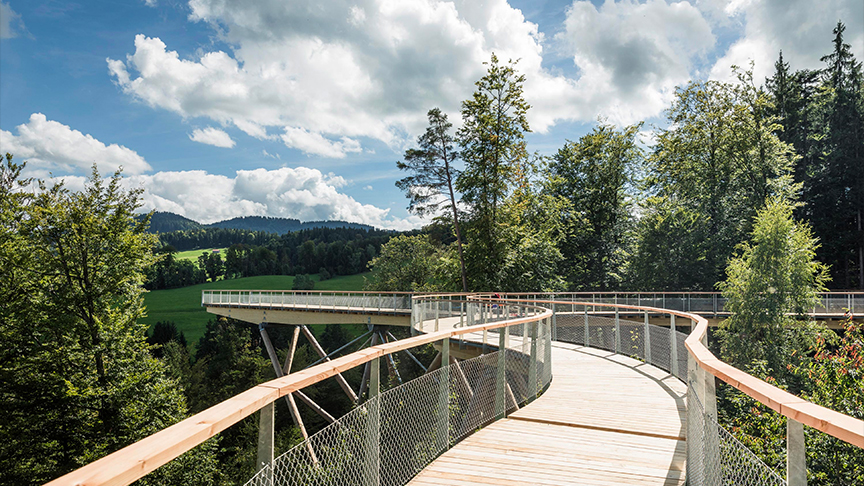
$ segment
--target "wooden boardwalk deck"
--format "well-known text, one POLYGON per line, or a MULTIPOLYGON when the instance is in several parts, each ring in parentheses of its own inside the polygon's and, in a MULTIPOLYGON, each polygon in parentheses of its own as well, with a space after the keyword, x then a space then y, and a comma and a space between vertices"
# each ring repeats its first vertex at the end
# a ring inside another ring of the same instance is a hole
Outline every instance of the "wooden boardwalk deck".
POLYGON ((509 416, 475 433, 435 460, 409 484, 420 486, 439 485, 679 485, 684 484, 686 454, 685 429, 685 385, 665 372, 639 361, 602 350, 556 342, 553 347, 553 380, 546 392, 538 399, 509 416))

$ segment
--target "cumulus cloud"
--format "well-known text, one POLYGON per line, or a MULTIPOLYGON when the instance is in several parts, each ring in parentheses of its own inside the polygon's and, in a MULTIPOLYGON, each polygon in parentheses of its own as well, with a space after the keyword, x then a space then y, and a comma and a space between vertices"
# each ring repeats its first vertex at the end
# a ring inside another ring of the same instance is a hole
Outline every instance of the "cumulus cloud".
POLYGON ((332 158, 344 158, 348 152, 361 152, 362 150, 360 143, 347 137, 342 137, 341 141, 335 141, 329 140, 318 133, 312 132, 302 128, 296 127, 285 127, 285 133, 280 137, 286 146, 298 149, 308 154, 332 158))
POLYGON ((520 59, 518 69, 526 75, 525 97, 533 107, 528 117, 534 131, 544 132, 559 120, 592 121, 601 113, 616 122, 628 122, 658 114, 673 85, 687 78, 690 58, 713 46, 714 38, 698 10, 686 3, 667 4, 661 0, 640 3, 607 1, 599 10, 586 1, 576 1, 569 10, 564 33, 554 41, 562 43, 580 70, 576 78, 554 73, 542 67, 545 38, 536 25, 505 0, 476 1, 408 0, 399 1, 365 0, 348 4, 336 1, 300 0, 289 2, 226 2, 222 0, 189 0, 190 20, 210 24, 231 51, 203 50, 184 58, 158 38, 136 35, 133 52, 123 60, 107 59, 110 74, 124 92, 150 105, 186 117, 204 117, 222 124, 232 124, 253 138, 281 140, 286 146, 317 156, 339 158, 361 150, 363 137, 383 142, 398 152, 424 128, 426 110, 437 105, 458 122, 459 103, 470 96, 493 51, 503 60, 520 59))
POLYGON ((192 141, 224 148, 233 148, 236 142, 225 131, 212 127, 208 127, 204 129, 196 129, 188 136, 192 141))
POLYGON ((690 77, 693 58, 706 55, 716 43, 710 25, 698 9, 686 2, 668 4, 662 0, 649 0, 645 3, 605 1, 599 8, 588 1, 578 0, 568 8, 563 31, 555 37, 565 44, 581 74, 577 83, 578 90, 585 94, 587 105, 595 107, 600 115, 620 123, 630 123, 659 113, 668 105, 676 86, 687 82, 690 77))
POLYGON ((124 146, 115 144, 106 145, 88 134, 84 134, 56 121, 50 120, 42 113, 33 113, 28 122, 16 127, 17 135, 0 129, 0 146, 4 152, 10 152, 20 160, 28 160, 27 170, 30 174, 44 178, 49 172, 66 173, 87 173, 95 162, 101 173, 112 173, 122 166, 126 174, 138 174, 152 169, 145 159, 132 150, 124 146))
POLYGON ((368 224, 381 228, 404 230, 420 227, 426 221, 414 216, 403 219, 390 216, 390 210, 359 202, 338 190, 347 184, 343 178, 306 167, 272 169, 238 170, 234 177, 212 174, 202 170, 160 172, 150 175, 137 175, 126 178, 125 183, 130 187, 144 188, 144 210, 170 211, 204 223, 208 223, 236 217, 253 215, 294 218, 306 221, 315 220, 341 220, 368 224))
POLYGON ((19 14, 13 11, 9 4, 4 2, 0 1, 0 39, 6 39, 16 37, 23 32, 25 32, 25 28, 22 20, 19 14))
POLYGON ((860 0, 824 0, 817 2, 806 0, 769 0, 758 2, 749 2, 738 0, 727 0, 724 10, 730 15, 740 16, 744 24, 743 34, 715 64, 711 70, 711 78, 725 80, 733 78, 731 65, 748 68, 751 60, 755 63, 754 74, 758 81, 773 74, 773 66, 782 48, 785 59, 793 69, 813 69, 825 67, 819 58, 831 51, 832 30, 840 19, 846 24, 845 41, 852 46, 852 51, 859 60, 864 58, 864 3, 860 0))

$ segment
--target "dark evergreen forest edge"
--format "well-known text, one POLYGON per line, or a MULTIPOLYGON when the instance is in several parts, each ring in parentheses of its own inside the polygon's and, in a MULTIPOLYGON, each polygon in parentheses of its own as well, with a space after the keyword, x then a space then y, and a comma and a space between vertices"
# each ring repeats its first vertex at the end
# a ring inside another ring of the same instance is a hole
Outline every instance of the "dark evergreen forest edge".
MULTIPOLYGON (((196 345, 189 344, 172 322, 160 322, 149 338, 142 322, 145 290, 257 275, 297 275, 291 286, 309 288, 316 278, 373 270, 366 287, 371 290, 721 290, 734 313, 709 340, 714 353, 731 364, 806 399, 860 419, 864 411, 864 331, 850 319, 837 334, 804 315, 823 289, 864 288, 864 95, 861 66, 843 40, 844 26, 839 23, 832 36, 826 34, 824 68, 814 71, 795 70, 779 56, 771 78, 754 80, 751 67, 739 68, 736 82, 693 81, 679 88, 666 112, 667 127, 654 127, 655 138, 648 148, 636 142, 642 123, 619 128, 601 119, 593 130, 549 156, 529 153, 524 137, 530 131, 518 63, 492 57, 471 98, 462 102, 462 126, 457 132, 439 109, 428 111, 429 127, 397 165, 407 175, 396 184, 405 191, 412 211, 435 219, 421 232, 398 234, 366 228, 314 228, 280 234, 278 229, 201 228, 174 217, 181 230, 154 235, 150 216, 139 217, 141 190, 123 191, 119 173, 105 179, 95 171, 81 193, 57 185, 29 191, 35 182, 22 177, 23 164, 6 155, 0 174, 0 399, 0 484, 42 484, 275 376, 254 325, 212 318, 196 345), (172 258, 177 249, 226 248, 225 252, 202 254, 197 265, 172 258)), ((141 480, 138 484, 243 484, 254 472, 258 417, 251 416, 141 480)), ((785 472, 785 419, 732 388, 718 385, 718 420, 774 470, 785 472)), ((864 452, 807 428, 808 485, 864 485, 864 452)), ((353 408, 332 379, 303 390, 336 417, 353 408)), ((282 401, 277 406, 277 450, 284 451, 301 440, 282 401)), ((317 330, 327 351, 346 343, 357 329, 328 325, 317 330)), ((293 370, 315 361, 314 352, 301 341, 293 370)), ((288 348, 289 332, 274 326, 271 335, 280 351, 288 348)), ((317 415, 302 407, 303 418, 313 432, 324 424, 317 415)), ((419 374, 410 360, 395 363, 404 379, 419 374)), ((362 369, 345 374, 356 387, 362 369)))
MULTIPOLYGON (((279 234, 313 228, 350 228, 370 230, 374 228, 369 225, 336 220, 332 221, 314 221, 302 222, 298 219, 257 216, 238 217, 209 224, 203 224, 174 213, 155 211, 150 216, 150 223, 148 231, 154 233, 166 233, 175 231, 211 228, 224 228, 275 233, 279 234)), ((143 214, 137 218, 144 218, 143 214)))

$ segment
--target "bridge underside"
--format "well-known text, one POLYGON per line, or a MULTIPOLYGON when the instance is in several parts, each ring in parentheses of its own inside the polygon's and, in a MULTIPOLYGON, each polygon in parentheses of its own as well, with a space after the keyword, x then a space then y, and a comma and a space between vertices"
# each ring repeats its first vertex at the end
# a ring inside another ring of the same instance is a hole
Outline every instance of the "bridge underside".
POLYGON ((366 324, 408 327, 410 323, 410 311, 398 312, 392 312, 364 311, 360 309, 301 309, 287 308, 283 309, 275 308, 263 308, 211 305, 205 307, 209 313, 255 324, 265 322, 269 324, 307 325, 328 324, 366 324))

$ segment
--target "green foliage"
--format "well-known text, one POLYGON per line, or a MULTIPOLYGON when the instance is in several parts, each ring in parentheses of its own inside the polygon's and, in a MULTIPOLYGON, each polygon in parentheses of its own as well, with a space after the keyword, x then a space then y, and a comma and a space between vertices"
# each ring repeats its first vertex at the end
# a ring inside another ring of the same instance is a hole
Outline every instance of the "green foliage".
POLYGON ((712 81, 694 82, 679 90, 667 114, 670 128, 659 131, 654 152, 648 160, 648 175, 644 182, 648 196, 642 204, 644 217, 639 226, 636 271, 664 263, 684 266, 660 267, 655 275, 638 274, 633 281, 652 284, 666 289, 676 280, 687 287, 678 290, 710 290, 722 277, 722 272, 733 248, 749 233, 752 217, 771 195, 790 196, 795 190, 790 174, 795 157, 790 146, 780 141, 774 133, 778 127, 767 110, 770 105, 766 94, 754 85, 751 71, 740 72, 737 85, 712 81), (692 260, 698 267, 689 269, 687 260, 666 258, 661 249, 683 243, 677 240, 683 237, 685 245, 693 244, 698 253, 692 260), (696 233, 695 239, 679 233, 660 234, 657 229, 676 227, 696 233), (695 280, 683 279, 679 275, 691 275, 695 280))
MULTIPOLYGON (((803 398, 855 418, 864 419, 864 327, 848 318, 843 324, 843 331, 838 341, 832 331, 824 330, 818 336, 812 350, 813 358, 795 371, 809 384, 803 398)), ((808 484, 824 486, 837 484, 864 485, 864 450, 820 432, 807 430, 808 469, 809 473, 808 484)))
POLYGON ((409 236, 401 235, 393 238, 381 248, 380 255, 372 260, 369 266, 372 271, 372 275, 366 285, 366 290, 390 291, 437 291, 436 268, 442 263, 439 258, 444 250, 440 247, 433 244, 426 235, 409 236))
POLYGON ((295 277, 292 287, 292 290, 311 290, 315 288, 315 283, 310 276, 305 274, 302 274, 295 277))
POLYGON ((466 252, 466 265, 470 287, 475 290, 491 290, 501 283, 489 273, 504 266, 506 250, 501 239, 499 206, 503 203, 527 156, 524 134, 530 131, 527 119, 527 111, 530 107, 523 97, 524 76, 517 73, 514 60, 501 66, 493 53, 485 76, 475 83, 477 88, 472 97, 462 103, 463 123, 457 134, 465 168, 455 183, 470 211, 465 237, 471 243, 466 252))
POLYGON ((203 269, 210 281, 214 282, 225 273, 225 266, 220 253, 212 251, 206 252, 207 251, 201 253, 198 259, 198 268, 203 269))
POLYGON ((582 137, 576 142, 567 142, 552 159, 549 166, 548 185, 551 193, 570 202, 567 210, 562 212, 564 232, 560 247, 564 260, 562 267, 572 290, 611 290, 619 287, 624 276, 630 250, 633 196, 627 192, 633 189, 634 176, 642 162, 642 150, 636 145, 635 137, 641 125, 634 125, 618 130, 613 126, 601 122, 592 132, 582 137))
POLYGON ((750 240, 739 245, 739 254, 729 262, 726 281, 718 284, 727 300, 725 308, 732 313, 718 332, 723 357, 735 366, 746 369, 758 361, 763 361, 769 374, 785 373, 794 347, 793 333, 801 332, 795 318, 806 318, 806 313, 819 302, 817 292, 824 291, 827 278, 827 268, 815 260, 817 244, 808 225, 794 221, 792 204, 780 198, 772 198, 757 215, 750 240))
POLYGON ((428 112, 429 126, 424 134, 418 138, 419 149, 410 149, 405 152, 405 162, 397 162, 398 169, 410 171, 412 175, 397 181, 396 185, 408 195, 410 201, 409 210, 418 214, 438 214, 442 205, 447 203, 451 212, 460 260, 460 266, 463 291, 468 292, 467 280, 457 202, 452 182, 460 176, 460 172, 453 167, 453 163, 458 157, 458 153, 453 147, 455 140, 450 134, 452 124, 447 121, 447 116, 436 107, 428 112))
POLYGON ((184 348, 188 345, 184 334, 178 330, 175 323, 168 321, 160 321, 155 324, 150 335, 147 339, 147 343, 155 346, 152 350, 155 357, 160 358, 163 356, 163 348, 166 343, 174 341, 184 348))
MULTIPOLYGON (((82 192, 72 193, 59 184, 48 188, 40 183, 38 192, 19 191, 20 168, 8 155, 2 170, 2 215, 0 219, 0 258, 5 278, 0 283, 4 304, 0 313, 0 363, 0 398, 4 412, 0 427, 0 482, 7 484, 40 484, 153 433, 185 417, 186 403, 178 383, 166 374, 165 366, 150 354, 143 327, 137 321, 143 311, 141 294, 145 268, 153 262, 153 237, 145 233, 146 221, 136 221, 132 214, 139 206, 139 191, 123 192, 118 174, 104 182, 95 170, 82 192)), ((179 464, 166 469, 147 481, 174 483, 182 480, 194 484, 209 484, 214 478, 211 443, 186 455, 179 464), (202 465, 193 473, 182 472, 190 462, 202 465)))

